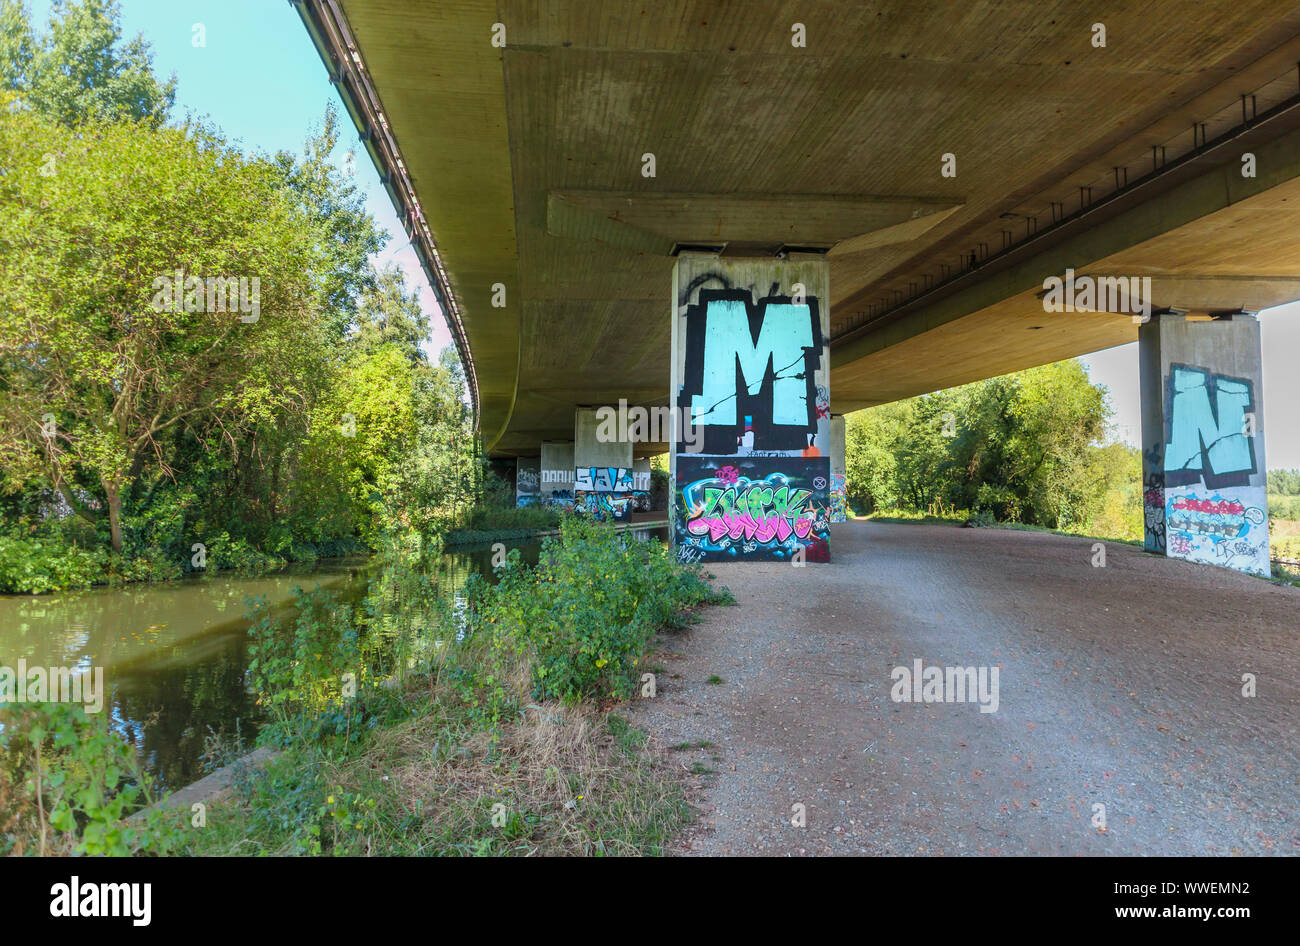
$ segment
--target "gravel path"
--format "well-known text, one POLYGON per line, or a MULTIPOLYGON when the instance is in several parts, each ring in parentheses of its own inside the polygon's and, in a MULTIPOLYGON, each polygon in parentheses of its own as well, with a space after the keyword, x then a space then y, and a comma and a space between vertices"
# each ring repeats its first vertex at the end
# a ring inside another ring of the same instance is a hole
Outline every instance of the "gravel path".
POLYGON ((1279 587, 1231 571, 1159 558, 1122 544, 1106 544, 1106 567, 1093 567, 1093 541, 1038 533, 941 526, 852 522, 834 526, 831 565, 721 564, 710 568, 736 595, 738 606, 707 609, 702 624, 661 640, 657 697, 630 705, 629 715, 689 771, 701 820, 679 841, 679 854, 1300 854, 1300 589, 1279 587), (892 701, 893 668, 923 665, 999 667, 999 709, 985 714, 974 703, 892 701), (1256 674, 1257 697, 1242 696, 1242 673, 1256 674), (1093 825, 1095 803, 1105 805, 1105 830, 1093 825), (805 807, 806 827, 792 826, 796 803, 805 807))

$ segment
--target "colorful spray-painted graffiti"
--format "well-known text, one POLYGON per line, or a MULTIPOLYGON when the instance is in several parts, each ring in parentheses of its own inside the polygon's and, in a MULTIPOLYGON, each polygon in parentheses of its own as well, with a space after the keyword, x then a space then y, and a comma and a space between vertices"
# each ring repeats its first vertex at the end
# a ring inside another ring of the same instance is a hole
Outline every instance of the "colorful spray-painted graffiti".
POLYGON ((1171 556, 1266 575, 1270 572, 1266 513, 1263 507, 1249 505, 1238 497, 1244 491, 1230 489, 1207 496, 1189 492, 1171 491, 1167 501, 1166 521, 1168 533, 1168 552, 1171 556))
POLYGON ((820 405, 815 376, 822 362, 824 346, 818 300, 810 295, 798 301, 787 295, 770 295, 755 302, 747 290, 700 289, 697 300, 686 309, 684 379, 679 398, 690 410, 691 423, 703 427, 702 455, 780 455, 825 456, 829 421, 829 394, 820 405))
POLYGON ((1250 380, 1216 375, 1203 368, 1171 364, 1168 398, 1169 407, 1164 468, 1167 486, 1193 485, 1203 481, 1208 489, 1247 485, 1256 470, 1254 437, 1249 435, 1246 417, 1253 407, 1253 390, 1250 380))
POLYGON ((650 510, 650 494, 646 491, 635 491, 620 493, 580 490, 557 490, 543 491, 539 500, 542 505, 563 511, 591 515, 599 519, 610 518, 621 521, 627 520, 632 512, 650 510))
POLYGON ((541 503, 546 506, 558 508, 567 511, 573 511, 575 502, 575 497, 573 489, 553 489, 542 493, 541 503))
POLYGON ((573 511, 599 519, 611 519, 617 521, 628 521, 631 513, 637 509, 640 497, 649 495, 634 492, 620 493, 577 491, 573 511))
POLYGON ((847 522, 847 488, 846 475, 833 473, 830 476, 829 508, 829 521, 833 523, 847 522))
POLYGON ((828 460, 678 457, 676 509, 674 536, 678 557, 685 561, 726 561, 741 557, 789 561, 802 551, 803 561, 829 562, 829 531, 828 460))
POLYGON ((639 472, 629 468, 593 467, 576 467, 574 473, 574 489, 598 492, 617 492, 648 491, 649 487, 650 475, 649 471, 639 472))
POLYGON ((826 302, 830 268, 824 259, 768 261, 729 260, 682 254, 673 273, 677 302, 673 322, 674 386, 672 403, 696 436, 689 445, 680 433, 674 445, 671 522, 677 556, 685 562, 735 559, 829 562, 830 468, 829 322, 826 302))
POLYGON ((1204 368, 1177 364, 1171 365, 1167 385, 1166 442, 1163 459, 1149 451, 1144 456, 1148 470, 1144 485, 1144 512, 1147 548, 1178 558, 1264 575, 1270 574, 1266 487, 1258 470, 1253 424, 1248 420, 1255 406, 1252 381, 1215 374, 1204 368))
POLYGON ((1164 498, 1165 491, 1163 474, 1152 472, 1144 478, 1143 498, 1144 520, 1144 546, 1148 551, 1164 554, 1166 550, 1166 520, 1164 498))
POLYGON ((1218 539, 1243 537, 1252 526, 1261 524, 1266 518, 1260 509, 1248 509, 1239 501, 1227 499, 1217 494, 1208 498, 1198 498, 1194 496, 1179 496, 1171 500, 1167 520, 1171 528, 1181 532, 1187 532, 1218 539))
POLYGON ((575 467, 574 474, 574 489, 567 501, 567 509, 598 519, 629 520, 631 512, 649 508, 649 471, 639 472, 629 468, 595 467, 575 467))

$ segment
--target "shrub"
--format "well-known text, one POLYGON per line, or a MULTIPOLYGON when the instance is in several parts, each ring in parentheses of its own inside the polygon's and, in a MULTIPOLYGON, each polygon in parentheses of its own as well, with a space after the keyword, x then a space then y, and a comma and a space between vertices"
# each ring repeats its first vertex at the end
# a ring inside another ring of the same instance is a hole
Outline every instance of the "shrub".
POLYGON ((152 810, 135 820, 128 817, 152 800, 148 777, 140 770, 134 748, 111 730, 104 714, 89 714, 80 706, 61 703, 36 703, 9 705, 0 717, 0 807, 0 854, 130 855, 140 853, 169 854, 179 841, 178 829, 161 810, 152 810))
POLYGON ((662 543, 640 541, 618 532, 609 524, 566 516, 559 536, 545 540, 539 565, 532 573, 519 564, 517 551, 511 552, 495 586, 479 579, 467 586, 471 612, 466 653, 480 665, 476 671, 462 670, 471 701, 480 702, 495 716, 528 696, 534 699, 558 698, 571 703, 584 698, 629 698, 639 678, 638 663, 656 629, 681 624, 680 610, 701 603, 725 600, 708 586, 697 569, 682 568, 662 543))
POLYGON ((64 545, 60 542, 35 538, 26 539, 0 536, 0 592, 34 594, 84 586, 105 580, 109 554, 103 549, 88 550, 76 545, 64 545))

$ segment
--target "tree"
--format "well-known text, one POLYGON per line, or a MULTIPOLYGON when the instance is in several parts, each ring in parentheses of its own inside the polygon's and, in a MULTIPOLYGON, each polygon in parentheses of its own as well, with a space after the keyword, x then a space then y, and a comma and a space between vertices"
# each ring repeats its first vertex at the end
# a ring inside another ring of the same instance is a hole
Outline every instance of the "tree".
POLYGON ((151 47, 140 35, 124 41, 121 33, 119 4, 113 0, 53 0, 48 33, 37 40, 33 33, 28 12, 22 0, 0 0, 0 24, 4 30, 0 45, 0 87, 16 93, 30 107, 66 125, 75 126, 94 121, 142 120, 156 127, 166 121, 175 98, 175 76, 160 83, 153 72, 151 47))
POLYGON ((1081 365, 1072 359, 849 415, 847 463, 850 492, 877 507, 897 504, 922 511, 939 504, 992 512, 996 517, 1071 529, 1096 517, 1121 471, 1131 469, 1130 456, 1111 455, 1098 446, 1110 411, 1103 390, 1090 384, 1081 365))
POLYGON ((267 163, 246 160, 206 132, 125 124, 101 126, 89 134, 74 133, 39 114, 0 106, 0 267, 7 302, 0 310, 0 443, 8 488, 38 474, 80 515, 92 521, 107 516, 113 550, 122 550, 122 497, 141 476, 170 475, 168 437, 181 428, 235 442, 238 432, 275 416, 277 409, 301 397, 300 380, 311 376, 318 332, 317 249, 305 214, 267 163), (60 155, 53 174, 42 173, 45 153, 60 155))
POLYGON ((361 292, 374 289, 374 273, 368 258, 381 249, 390 237, 365 209, 365 196, 352 179, 333 165, 330 157, 339 139, 339 120, 335 107, 331 104, 326 108, 320 129, 310 136, 300 158, 286 152, 278 152, 273 160, 286 187, 294 193, 307 214, 310 229, 322 262, 317 277, 332 336, 341 340, 357 316, 357 300, 361 292))
POLYGON ((374 285, 362 289, 353 335, 354 343, 363 350, 369 351, 385 344, 395 345, 415 364, 425 363, 427 359, 420 345, 430 336, 429 318, 424 314, 416 291, 407 292, 404 274, 398 265, 390 264, 374 274, 374 285))
POLYGON ((18 0, 0 0, 0 90, 20 94, 26 86, 30 73, 35 43, 27 11, 24 4, 18 0))
POLYGON ((1268 471, 1267 476, 1267 493, 1289 496, 1295 496, 1300 495, 1300 469, 1278 469, 1268 471))
POLYGON ((846 483, 850 500, 859 512, 866 513, 899 506, 902 500, 898 479, 898 462, 896 451, 904 430, 911 427, 913 409, 910 402, 897 402, 880 407, 848 414, 846 421, 846 483))

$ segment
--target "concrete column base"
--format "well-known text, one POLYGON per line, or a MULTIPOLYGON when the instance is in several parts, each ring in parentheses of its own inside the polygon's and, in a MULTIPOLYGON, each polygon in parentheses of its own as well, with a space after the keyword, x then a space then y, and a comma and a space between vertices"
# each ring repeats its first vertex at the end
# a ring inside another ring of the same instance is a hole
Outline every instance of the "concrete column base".
POLYGON ((832 415, 830 426, 830 473, 829 518, 832 523, 846 522, 848 518, 846 460, 846 419, 844 415, 832 415))
POLYGON ((620 432, 627 429, 627 418, 618 418, 619 409, 613 405, 597 408, 579 408, 575 415, 573 508, 575 512, 603 519, 627 521, 637 504, 648 503, 648 479, 643 489, 638 489, 633 467, 632 441, 619 439, 620 432))

